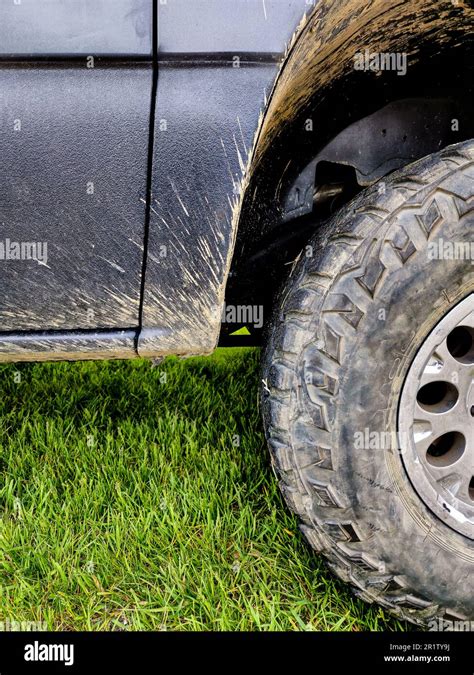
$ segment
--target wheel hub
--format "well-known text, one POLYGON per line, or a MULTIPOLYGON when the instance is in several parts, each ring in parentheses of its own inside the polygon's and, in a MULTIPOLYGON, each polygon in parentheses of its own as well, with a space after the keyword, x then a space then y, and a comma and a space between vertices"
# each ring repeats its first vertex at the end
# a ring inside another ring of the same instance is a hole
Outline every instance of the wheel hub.
POLYGON ((450 527, 474 540, 474 293, 448 312, 424 341, 409 370, 401 393, 398 424, 399 440, 404 466, 415 489, 426 505, 450 527))

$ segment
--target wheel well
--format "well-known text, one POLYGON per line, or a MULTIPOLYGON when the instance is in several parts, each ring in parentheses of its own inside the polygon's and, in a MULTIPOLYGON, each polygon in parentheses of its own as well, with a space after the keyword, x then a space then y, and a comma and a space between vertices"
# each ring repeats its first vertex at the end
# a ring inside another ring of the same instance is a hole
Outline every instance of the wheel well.
MULTIPOLYGON (((376 22, 362 2, 345 3, 346 24, 340 24, 343 3, 335 1, 324 15, 315 10, 289 54, 271 98, 259 135, 241 209, 235 250, 226 293, 226 304, 263 305, 264 315, 269 318, 275 291, 288 272, 289 267, 315 229, 364 187, 412 161, 448 145, 474 137, 472 99, 472 43, 467 37, 473 26, 473 10, 448 3, 405 1, 402 9, 395 3, 374 1, 370 6, 382 8, 376 22), (361 71, 354 68, 354 55, 369 43, 371 53, 384 50, 393 54, 407 54, 408 66, 403 77, 395 71, 361 71), (334 44, 327 57, 324 77, 319 77, 315 66, 324 67, 313 48, 315 43, 334 44), (407 12, 394 30, 393 19, 397 11, 407 12), (358 24, 358 38, 351 29, 354 21, 358 24), (318 39, 318 31, 325 31, 330 37, 318 39), (304 97, 297 89, 305 81, 304 97), (408 36, 406 23, 413 22, 408 36), (351 38, 341 39, 348 31, 351 38), (315 81, 308 85, 311 73, 315 81), (333 75, 327 78, 328 67, 333 75)), ((248 343, 259 343, 262 331, 249 326, 248 343)), ((221 343, 227 343, 229 330, 223 327, 221 343)))

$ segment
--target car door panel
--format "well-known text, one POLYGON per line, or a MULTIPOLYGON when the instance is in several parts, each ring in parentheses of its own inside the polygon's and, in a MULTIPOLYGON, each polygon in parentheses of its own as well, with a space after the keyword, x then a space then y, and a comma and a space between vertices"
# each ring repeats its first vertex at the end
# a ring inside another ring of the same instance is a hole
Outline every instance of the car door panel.
POLYGON ((151 35, 152 0, 85 3, 37 0, 35 12, 28 0, 23 0, 23 13, 29 8, 37 21, 37 37, 28 35, 30 23, 23 23, 24 33, 15 46, 9 31, 14 31, 13 10, 2 3, 0 17, 11 21, 0 25, 1 50, 16 48, 18 55, 29 50, 35 54, 20 58, 10 53, 0 57, 0 275, 0 331, 76 330, 126 328, 138 327, 145 229, 148 157, 153 68, 150 35, 140 43, 131 41, 130 11, 148 17, 148 27, 151 35), (62 17, 67 7, 80 19, 74 44, 66 36, 74 32, 71 22, 53 28, 46 19, 59 3, 62 17), (85 49, 96 48, 104 34, 104 46, 115 51, 104 58, 85 49), (62 53, 75 48, 74 59, 62 53), (54 42, 55 30, 61 38, 54 42))

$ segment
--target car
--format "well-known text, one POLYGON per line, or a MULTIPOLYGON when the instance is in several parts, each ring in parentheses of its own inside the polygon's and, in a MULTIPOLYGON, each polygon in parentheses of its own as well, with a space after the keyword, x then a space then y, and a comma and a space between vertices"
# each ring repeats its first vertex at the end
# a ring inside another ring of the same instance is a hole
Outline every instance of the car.
POLYGON ((474 620, 474 143, 472 34, 474 9, 464 0, 13 0, 0 2, 0 278, 1 362, 182 357, 211 354, 218 344, 262 346, 261 404, 271 460, 287 504, 298 517, 308 543, 365 601, 378 603, 401 619, 425 626, 474 620))

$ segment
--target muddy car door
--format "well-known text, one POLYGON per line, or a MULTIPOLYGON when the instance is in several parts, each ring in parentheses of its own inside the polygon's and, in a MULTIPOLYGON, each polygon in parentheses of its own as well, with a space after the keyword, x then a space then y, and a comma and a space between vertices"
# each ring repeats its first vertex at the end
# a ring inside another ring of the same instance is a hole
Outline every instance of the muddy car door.
POLYGON ((137 328, 139 321, 140 293, 145 227, 150 106, 152 91, 152 0, 2 0, 0 7, 0 315, 0 332, 7 332, 137 328))

